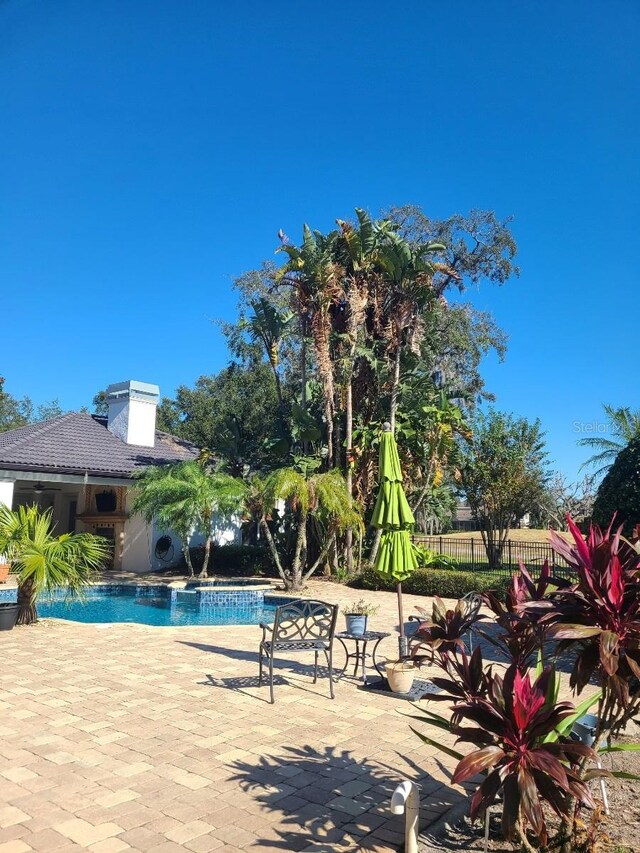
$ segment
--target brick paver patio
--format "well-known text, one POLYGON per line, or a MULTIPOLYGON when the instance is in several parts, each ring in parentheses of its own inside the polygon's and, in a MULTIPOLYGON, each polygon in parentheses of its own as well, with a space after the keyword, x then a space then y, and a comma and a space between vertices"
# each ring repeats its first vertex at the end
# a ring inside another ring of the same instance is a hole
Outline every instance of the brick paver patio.
MULTIPOLYGON (((419 742, 399 712, 410 712, 410 704, 391 697, 361 690, 352 678, 338 683, 334 702, 329 699, 326 678, 312 684, 312 655, 281 663, 278 672, 275 706, 268 704, 268 689, 257 687, 257 646, 261 631, 255 626, 164 628, 125 624, 102 626, 49 620, 0 634, 3 663, 0 688, 0 853, 91 851, 106 853, 135 850, 149 853, 267 851, 395 850, 401 843, 402 818, 392 818, 387 807, 392 789, 403 777, 421 780, 424 820, 433 821, 461 799, 462 791, 447 784, 452 760, 419 742)), ((395 597, 387 593, 362 593, 382 607, 370 623, 373 629, 394 630, 395 597)), ((354 598, 354 591, 318 582, 311 585, 314 596, 343 603, 354 598)), ((406 615, 425 599, 405 596, 406 615)))

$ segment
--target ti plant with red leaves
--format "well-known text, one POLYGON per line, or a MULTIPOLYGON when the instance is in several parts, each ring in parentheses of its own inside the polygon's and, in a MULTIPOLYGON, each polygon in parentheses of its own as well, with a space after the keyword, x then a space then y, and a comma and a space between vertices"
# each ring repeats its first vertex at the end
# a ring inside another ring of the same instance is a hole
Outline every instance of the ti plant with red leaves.
POLYGON ((424 608, 417 607, 420 616, 419 629, 412 635, 411 655, 417 665, 427 662, 432 663, 435 657, 442 663, 454 652, 463 652, 465 648, 465 638, 478 622, 486 617, 479 613, 479 601, 465 598, 459 600, 454 609, 448 609, 442 599, 435 595, 430 616, 424 608))
MULTIPOLYGON (((560 819, 562 827, 558 838, 569 840, 577 808, 596 807, 583 774, 584 760, 598 758, 590 747, 571 740, 568 736, 574 721, 584 713, 584 708, 576 709, 571 702, 558 702, 559 682, 553 667, 546 667, 532 682, 530 672, 523 674, 514 662, 502 676, 483 666, 480 649, 476 649, 470 662, 464 654, 458 663, 465 663, 464 679, 432 679, 444 692, 439 698, 454 702, 450 720, 422 708, 421 715, 413 717, 450 732, 461 743, 471 743, 476 748, 464 755, 414 729, 420 739, 459 759, 452 781, 459 784, 481 773, 486 776, 471 799, 470 814, 472 821, 484 816, 486 809, 502 798, 502 831, 507 840, 517 839, 525 850, 544 849, 549 840, 543 805, 547 805, 560 819), (540 847, 532 847, 527 834, 533 834, 540 847)), ((446 663, 450 675, 454 669, 451 658, 446 663)))
POLYGON ((575 650, 575 661, 571 675, 571 685, 579 695, 589 683, 596 683, 603 689, 598 712, 600 727, 598 734, 614 735, 640 711, 640 555, 631 544, 621 537, 621 528, 613 533, 611 526, 604 532, 593 524, 585 541, 573 520, 567 519, 575 544, 570 544, 552 532, 552 545, 563 557, 575 573, 576 582, 564 589, 551 593, 548 599, 524 605, 521 612, 535 616, 550 638, 558 642, 558 651, 575 650))
POLYGON ((532 684, 529 672, 523 675, 513 663, 502 677, 491 673, 486 698, 478 698, 474 702, 455 705, 453 711, 457 720, 470 722, 472 726, 456 724, 459 740, 481 746, 462 759, 455 770, 452 782, 462 782, 482 771, 490 771, 472 798, 470 813, 473 821, 493 804, 499 791, 503 794, 502 828, 505 839, 524 838, 528 825, 542 845, 548 844, 548 834, 542 805, 545 801, 560 818, 567 816, 572 798, 584 806, 595 807, 589 788, 579 775, 580 766, 584 758, 597 758, 589 747, 555 735, 558 726, 576 711, 571 703, 555 701, 555 671, 548 667, 532 684))
POLYGON ((545 644, 545 625, 541 623, 538 616, 526 608, 532 602, 547 601, 551 591, 569 586, 569 581, 552 575, 548 560, 544 562, 537 580, 533 579, 521 560, 519 574, 514 575, 511 586, 507 590, 504 604, 491 592, 485 593, 483 597, 487 605, 495 615, 495 621, 501 630, 496 636, 487 632, 481 632, 485 639, 498 647, 509 660, 516 663, 522 672, 535 663, 545 644))
POLYGON ((603 752, 640 748, 636 745, 612 745, 611 738, 640 711, 640 553, 617 532, 592 527, 586 541, 569 518, 574 545, 552 533, 552 546, 567 562, 573 574, 571 582, 553 576, 547 563, 536 581, 522 564, 503 604, 490 594, 484 600, 494 613, 497 635, 481 632, 502 650, 508 660, 503 675, 484 665, 479 647, 469 658, 461 638, 478 619, 465 626, 463 602, 453 611, 436 601, 431 619, 425 619, 419 633, 422 643, 433 649, 431 658, 445 674, 432 680, 442 693, 434 698, 452 703, 450 719, 421 707, 417 719, 453 734, 459 743, 473 743, 474 750, 464 756, 442 738, 435 740, 414 729, 420 738, 459 760, 452 781, 460 784, 481 772, 485 777, 471 800, 471 819, 483 816, 488 806, 502 798, 502 830, 507 839, 517 839, 523 850, 593 851, 600 817, 587 782, 606 771, 589 769, 589 762, 603 752), (553 667, 541 663, 570 649, 576 655, 569 683, 579 695, 589 683, 594 688, 579 706, 558 699, 559 679, 553 667), (574 724, 597 703, 598 722, 593 748, 570 738, 574 724), (585 808, 592 810, 591 828, 580 839, 578 815, 585 808), (548 815, 555 812, 555 837, 549 840, 548 815), (537 662, 535 677, 529 670, 537 662))

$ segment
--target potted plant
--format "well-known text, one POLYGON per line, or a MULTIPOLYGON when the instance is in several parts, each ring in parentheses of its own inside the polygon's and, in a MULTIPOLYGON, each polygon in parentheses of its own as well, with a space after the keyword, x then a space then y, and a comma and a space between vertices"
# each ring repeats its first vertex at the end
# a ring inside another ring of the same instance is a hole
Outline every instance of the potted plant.
POLYGON ((367 630, 367 625, 368 617, 374 615, 379 610, 378 606, 367 603, 364 599, 361 599, 344 608, 342 612, 345 617, 346 625, 346 631, 355 636, 362 636, 367 630))
POLYGON ((396 659, 388 659, 385 665, 385 673, 390 690, 394 693, 403 694, 409 693, 412 689, 415 675, 415 666, 413 660, 409 659, 398 660, 396 659))
POLYGON ((15 626, 19 611, 19 607, 17 602, 0 602, 0 631, 10 630, 15 626))
POLYGON ((10 570, 10 563, 0 559, 0 583, 5 583, 8 577, 10 570))

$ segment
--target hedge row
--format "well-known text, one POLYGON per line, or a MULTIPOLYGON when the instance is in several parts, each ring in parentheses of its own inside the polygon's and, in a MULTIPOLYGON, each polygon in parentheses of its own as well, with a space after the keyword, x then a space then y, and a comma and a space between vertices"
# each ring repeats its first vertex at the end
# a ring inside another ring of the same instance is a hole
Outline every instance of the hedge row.
MULTIPOLYGON (((511 578, 483 572, 467 572, 455 570, 418 569, 401 585, 404 593, 429 596, 437 595, 447 598, 457 599, 471 592, 495 591, 502 598, 511 578)), ((395 591, 396 586, 395 582, 382 576, 373 569, 367 569, 348 584, 356 588, 380 591, 395 591)))
MULTIPOLYGON (((277 572, 269 551, 265 548, 259 546, 241 545, 224 545, 222 546, 214 546, 211 551, 208 571, 211 575, 242 576, 254 576, 277 577, 277 572)), ((201 546, 190 549, 192 563, 196 571, 201 570, 205 548, 201 546)), ((185 569, 184 557, 177 568, 185 569)))

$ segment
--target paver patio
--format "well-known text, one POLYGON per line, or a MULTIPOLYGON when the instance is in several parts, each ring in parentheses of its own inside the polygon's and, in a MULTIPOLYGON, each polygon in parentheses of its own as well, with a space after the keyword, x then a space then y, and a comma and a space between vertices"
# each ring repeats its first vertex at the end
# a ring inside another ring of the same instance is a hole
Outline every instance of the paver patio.
MULTIPOLYGON (((448 786, 451 759, 420 743, 398 711, 410 712, 410 704, 386 695, 359 690, 355 681, 345 678, 337 685, 335 701, 329 699, 326 678, 312 684, 312 655, 281 663, 276 684, 276 705, 268 704, 268 687, 257 687, 257 648, 261 631, 255 626, 161 628, 126 624, 103 626, 49 620, 0 634, 3 663, 0 685, 0 853, 89 851, 107 853, 133 849, 153 853, 259 850, 321 851, 346 850, 391 851, 402 843, 402 817, 392 818, 387 807, 394 785, 404 777, 421 781, 424 820, 433 821, 461 799, 462 791, 448 786)), ((387 593, 362 593, 381 607, 370 627, 388 631, 396 624, 394 595, 387 593)), ((311 588, 315 597, 345 603, 354 599, 354 591, 316 581, 311 588)), ((406 595, 405 614, 426 600, 406 595)), ((396 638, 390 637, 387 648, 393 652, 396 638)))

